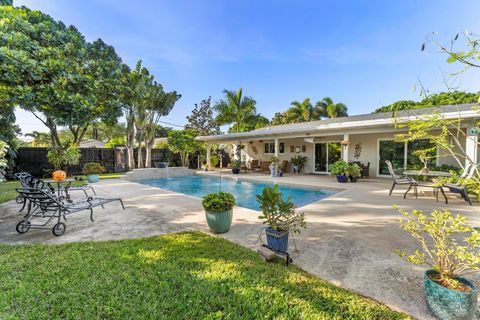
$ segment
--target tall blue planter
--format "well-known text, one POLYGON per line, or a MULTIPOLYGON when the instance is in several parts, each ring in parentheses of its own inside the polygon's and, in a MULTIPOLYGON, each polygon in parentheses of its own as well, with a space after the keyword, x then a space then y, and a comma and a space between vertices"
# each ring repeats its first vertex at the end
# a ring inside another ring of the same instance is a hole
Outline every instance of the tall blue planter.
POLYGON ((266 230, 267 244, 269 248, 275 251, 281 251, 286 252, 288 248, 288 235, 289 235, 288 231, 277 231, 270 228, 267 228, 266 230))
POLYGON ((340 183, 344 183, 348 182, 349 177, 345 175, 336 175, 337 181, 340 183))
POLYGON ((432 275, 439 274, 433 270, 426 270, 424 277, 424 293, 426 302, 429 309, 435 316, 441 320, 469 320, 474 319, 477 303, 477 296, 478 294, 476 286, 471 282, 466 279, 460 277, 458 280, 473 289, 468 293, 451 290, 438 284, 429 277, 432 275))

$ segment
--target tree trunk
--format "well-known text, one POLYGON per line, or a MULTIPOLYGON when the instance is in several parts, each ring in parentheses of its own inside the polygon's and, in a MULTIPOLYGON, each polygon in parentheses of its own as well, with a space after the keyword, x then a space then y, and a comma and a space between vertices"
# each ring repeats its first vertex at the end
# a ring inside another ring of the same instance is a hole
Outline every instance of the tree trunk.
POLYGON ((138 135, 138 142, 137 159, 137 167, 140 168, 144 168, 144 164, 145 164, 143 160, 142 145, 142 135, 140 132, 138 135))
POLYGON ((152 165, 152 151, 154 144, 154 139, 149 139, 151 140, 145 141, 146 153, 145 166, 146 168, 150 168, 152 165))
POLYGON ((134 169, 135 169, 135 165, 134 144, 134 139, 135 137, 134 132, 133 119, 127 117, 127 123, 126 138, 127 142, 126 144, 128 152, 127 155, 127 162, 128 170, 130 171, 134 169))

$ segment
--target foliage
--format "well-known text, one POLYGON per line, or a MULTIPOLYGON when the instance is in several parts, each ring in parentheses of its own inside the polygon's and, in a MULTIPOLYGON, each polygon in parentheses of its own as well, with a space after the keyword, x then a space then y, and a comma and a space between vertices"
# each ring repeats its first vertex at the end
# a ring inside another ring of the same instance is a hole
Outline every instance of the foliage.
POLYGON ((295 123, 306 122, 320 119, 320 114, 314 109, 310 101, 310 98, 306 98, 301 102, 297 101, 293 101, 290 108, 286 111, 287 123, 295 123))
POLYGON ((32 131, 31 133, 27 133, 26 132, 25 137, 31 137, 32 139, 31 143, 29 144, 33 147, 51 147, 51 135, 48 133, 36 131, 32 131))
POLYGON ((400 227, 409 233, 420 243, 420 248, 410 254, 397 250, 397 253, 408 261, 416 265, 428 265, 440 274, 439 283, 450 289, 455 289, 459 287, 460 283, 454 278, 468 273, 480 271, 480 233, 469 226, 465 217, 461 215, 453 216, 449 210, 434 210, 431 214, 427 215, 418 209, 411 212, 399 209, 405 218, 400 219, 400 227))
POLYGON ((241 168, 241 164, 242 164, 240 160, 236 159, 234 159, 233 161, 232 159, 231 165, 232 163, 232 168, 237 169, 241 168))
POLYGON ((295 211, 295 206, 289 197, 284 201, 282 197, 282 193, 279 191, 279 187, 277 184, 272 187, 266 187, 263 189, 262 194, 256 196, 257 202, 259 202, 262 213, 259 217, 263 224, 267 224, 272 229, 278 231, 288 231, 294 233, 300 233, 300 228, 306 228, 305 215, 303 212, 299 213, 295 211))
POLYGON ((6 5, 13 6, 13 0, 0 0, 0 6, 2 5, 6 5))
POLYGON ((270 162, 276 165, 278 165, 279 161, 280 162, 279 158, 275 156, 271 156, 270 158, 270 162))
POLYGON ((198 135, 202 136, 220 134, 220 128, 217 122, 215 121, 212 107, 211 106, 211 97, 206 98, 208 99, 203 99, 200 103, 200 107, 195 103, 194 108, 189 116, 187 116, 187 123, 185 127, 187 129, 191 129, 197 132, 198 135))
POLYGON ((225 99, 217 101, 213 107, 217 114, 215 121, 218 125, 232 124, 232 125, 228 132, 243 132, 248 131, 268 125, 268 119, 267 119, 256 112, 256 101, 252 98, 248 96, 244 97, 242 88, 235 91, 224 89, 223 92, 225 96, 225 99))
POLYGON ((5 169, 8 165, 7 155, 8 151, 8 144, 5 142, 1 140, 0 141, 0 182, 4 181, 5 169))
POLYGON ((334 103, 334 102, 330 97, 326 97, 321 100, 322 101, 317 102, 316 107, 320 116, 320 117, 333 118, 340 117, 344 117, 348 116, 348 109, 346 105, 342 103, 334 103))
POLYGON ((47 156, 48 161, 54 168, 56 170, 62 169, 69 165, 74 165, 78 164, 81 156, 79 149, 74 144, 66 149, 57 148, 53 148, 48 151, 47 156))
POLYGON ((308 159, 306 156, 298 155, 297 155, 291 158, 291 160, 292 164, 298 166, 300 172, 303 169, 308 159))
POLYGON ((53 148, 64 148, 58 136, 58 126, 65 126, 71 131, 73 138, 72 144, 78 145, 90 125, 99 119, 109 123, 114 123, 120 115, 119 90, 121 89, 120 72, 121 61, 113 48, 99 39, 93 42, 87 42, 81 33, 73 26, 68 26, 39 11, 32 11, 24 7, 0 6, 0 15, 2 19, 0 25, 0 33, 9 36, 0 37, 0 75, 0 100, 6 102, 6 105, 18 105, 22 108, 33 113, 51 131, 53 148))
POLYGON ((2 102, 1 95, 1 88, 0 90, 0 140, 1 140, 7 143, 9 147, 6 155, 7 165, 6 170, 12 170, 15 165, 15 160, 20 143, 17 137, 21 132, 19 127, 15 123, 16 117, 15 119, 14 107, 8 104, 8 102, 2 102))
POLYGON ((168 141, 167 145, 169 150, 175 153, 179 153, 180 154, 182 166, 188 167, 189 161, 189 156, 193 153, 197 152, 201 147, 200 143, 196 139, 196 134, 193 130, 189 129, 182 130, 174 130, 169 133, 168 137, 168 141))
POLYGON ((347 171, 347 175, 350 176, 357 177, 361 177, 361 169, 359 165, 355 163, 351 164, 348 164, 347 171))
POLYGON ((91 162, 85 164, 82 171, 84 175, 99 175, 105 172, 106 171, 105 167, 101 164, 99 163, 91 162))
POLYGON ((213 153, 210 157, 210 163, 211 167, 215 168, 219 163, 220 160, 218 155, 214 154, 213 153))
POLYGON ((126 140, 125 136, 121 137, 114 137, 110 138, 106 144, 105 143, 105 148, 113 148, 117 145, 124 145, 126 144, 126 140))
POLYGON ((236 202, 234 197, 231 193, 221 192, 216 192, 205 195, 207 196, 203 197, 202 204, 205 210, 209 212, 224 212, 232 209, 236 202))
POLYGON ((422 100, 418 102, 413 101, 409 100, 403 100, 395 102, 389 105, 378 108, 373 113, 390 112, 394 112, 404 110, 417 109, 433 107, 445 105, 456 105, 468 103, 475 103, 479 101, 480 97, 480 92, 476 93, 463 92, 459 91, 453 91, 449 92, 441 92, 437 94, 433 94, 426 97, 422 100))
POLYGON ((450 174, 450 177, 445 177, 437 178, 438 180, 435 184, 442 185, 447 184, 447 183, 451 184, 455 184, 465 186, 468 193, 475 195, 480 200, 480 185, 478 181, 480 180, 478 176, 475 179, 467 177, 465 178, 460 178, 460 172, 457 170, 449 170, 450 174))
POLYGON ((407 315, 393 311, 383 304, 336 286, 304 271, 292 264, 287 269, 282 263, 264 263, 257 253, 219 237, 212 237, 200 232, 187 232, 153 237, 115 241, 81 242, 56 245, 41 244, 16 246, 0 245, 0 272, 3 294, 0 319, 96 319, 100 318, 117 319, 240 319, 360 319, 364 320, 385 319, 410 319, 407 315))
POLYGON ((276 112, 274 115, 274 116, 270 122, 271 125, 281 125, 290 123, 289 116, 287 112, 276 112))
POLYGON ((334 163, 329 165, 328 168, 329 171, 331 175, 344 175, 348 176, 349 175, 350 165, 346 162, 343 160, 339 160, 334 163))

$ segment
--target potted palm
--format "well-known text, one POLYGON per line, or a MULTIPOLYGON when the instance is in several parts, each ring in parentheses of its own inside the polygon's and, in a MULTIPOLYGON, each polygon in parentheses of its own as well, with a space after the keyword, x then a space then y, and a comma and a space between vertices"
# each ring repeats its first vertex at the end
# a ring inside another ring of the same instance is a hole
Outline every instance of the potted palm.
POLYGON ((230 228, 232 222, 233 212, 233 207, 235 204, 235 199, 233 195, 229 193, 221 192, 216 193, 211 193, 207 195, 203 198, 202 204, 205 212, 207 223, 211 231, 218 234, 227 232, 230 228))
POLYGON ((335 175, 339 183, 344 183, 348 182, 349 176, 349 164, 343 160, 339 160, 329 166, 328 168, 331 175, 335 175))
POLYGON ((287 200, 283 200, 281 192, 279 190, 279 186, 275 185, 274 187, 267 187, 263 189, 262 194, 256 196, 258 202, 259 202, 262 213, 259 217, 262 221, 262 223, 267 225, 266 229, 267 245, 271 250, 286 252, 288 247, 288 241, 289 233, 300 233, 300 227, 306 228, 305 216, 304 213, 299 213, 295 211, 295 207, 291 200, 291 196, 287 200))
POLYGON ((355 163, 353 164, 348 164, 348 175, 351 182, 357 182, 358 180, 361 176, 361 169, 359 165, 355 163))
POLYGON ((477 288, 475 284, 461 276, 480 270, 480 232, 467 225, 466 217, 459 215, 454 216, 447 210, 436 210, 428 215, 419 210, 408 211, 396 208, 405 216, 400 221, 400 227, 409 233, 420 242, 420 247, 412 253, 406 253, 396 249, 397 254, 415 265, 427 265, 431 268, 424 273, 424 293, 426 302, 429 309, 438 319, 460 319, 465 320, 474 318, 477 304, 477 288))
POLYGON ((233 160, 232 163, 232 173, 235 174, 239 174, 240 172, 241 165, 241 161, 239 160, 233 160))
POLYGON ((296 156, 291 158, 291 163, 292 161, 294 173, 300 173, 302 169, 303 169, 306 163, 307 159, 307 157, 306 156, 298 155, 296 156))
POLYGON ((87 175, 87 180, 91 183, 98 182, 99 180, 99 175, 106 171, 102 164, 92 162, 90 163, 86 163, 83 168, 83 174, 87 175))

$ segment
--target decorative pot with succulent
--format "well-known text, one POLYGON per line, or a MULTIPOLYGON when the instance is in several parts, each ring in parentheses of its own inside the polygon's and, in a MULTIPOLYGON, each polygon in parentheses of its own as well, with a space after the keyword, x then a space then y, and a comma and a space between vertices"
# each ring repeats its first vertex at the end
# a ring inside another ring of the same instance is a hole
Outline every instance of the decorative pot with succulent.
POLYGON ((232 173, 235 174, 239 174, 240 172, 241 165, 241 161, 239 160, 233 160, 232 163, 232 173))
POLYGON ((346 162, 342 160, 340 160, 328 166, 328 168, 331 175, 335 175, 339 183, 344 183, 348 182, 350 165, 346 162))
POLYGON ((86 163, 83 168, 83 174, 87 175, 87 179, 90 183, 94 183, 99 181, 99 175, 106 171, 104 167, 104 166, 99 163, 89 162, 91 163, 86 163))
POLYGON ((303 169, 306 163, 308 158, 306 156, 298 155, 296 156, 291 158, 291 163, 292 161, 294 173, 300 173, 303 169))
POLYGON ((395 207, 405 216, 400 221, 400 227, 412 235, 421 245, 412 253, 406 253, 396 249, 397 254, 415 265, 426 265, 430 267, 424 274, 424 293, 426 302, 429 309, 436 317, 442 320, 452 319, 465 320, 473 319, 476 311, 478 290, 474 283, 461 276, 480 271, 480 232, 469 226, 465 217, 460 215, 453 216, 448 210, 436 210, 429 214, 424 214, 420 209, 409 212, 395 207))
POLYGON ((358 180, 361 176, 361 169, 359 165, 355 163, 353 164, 348 164, 348 175, 351 182, 357 182, 358 180))
POLYGON ((274 187, 267 187, 263 189, 262 194, 256 196, 258 202, 259 202, 262 213, 259 217, 262 221, 262 223, 267 225, 266 231, 267 243, 268 247, 273 250, 276 251, 286 252, 288 248, 288 241, 289 233, 300 233, 300 228, 306 228, 305 216, 304 213, 299 213, 295 211, 295 206, 291 201, 291 196, 284 201, 278 185, 274 185, 274 187))
POLYGON ((230 228, 232 222, 233 214, 233 207, 235 204, 235 199, 233 195, 229 193, 221 192, 216 193, 211 193, 207 195, 203 198, 202 204, 205 210, 205 212, 207 223, 211 231, 218 234, 227 232, 230 228))

